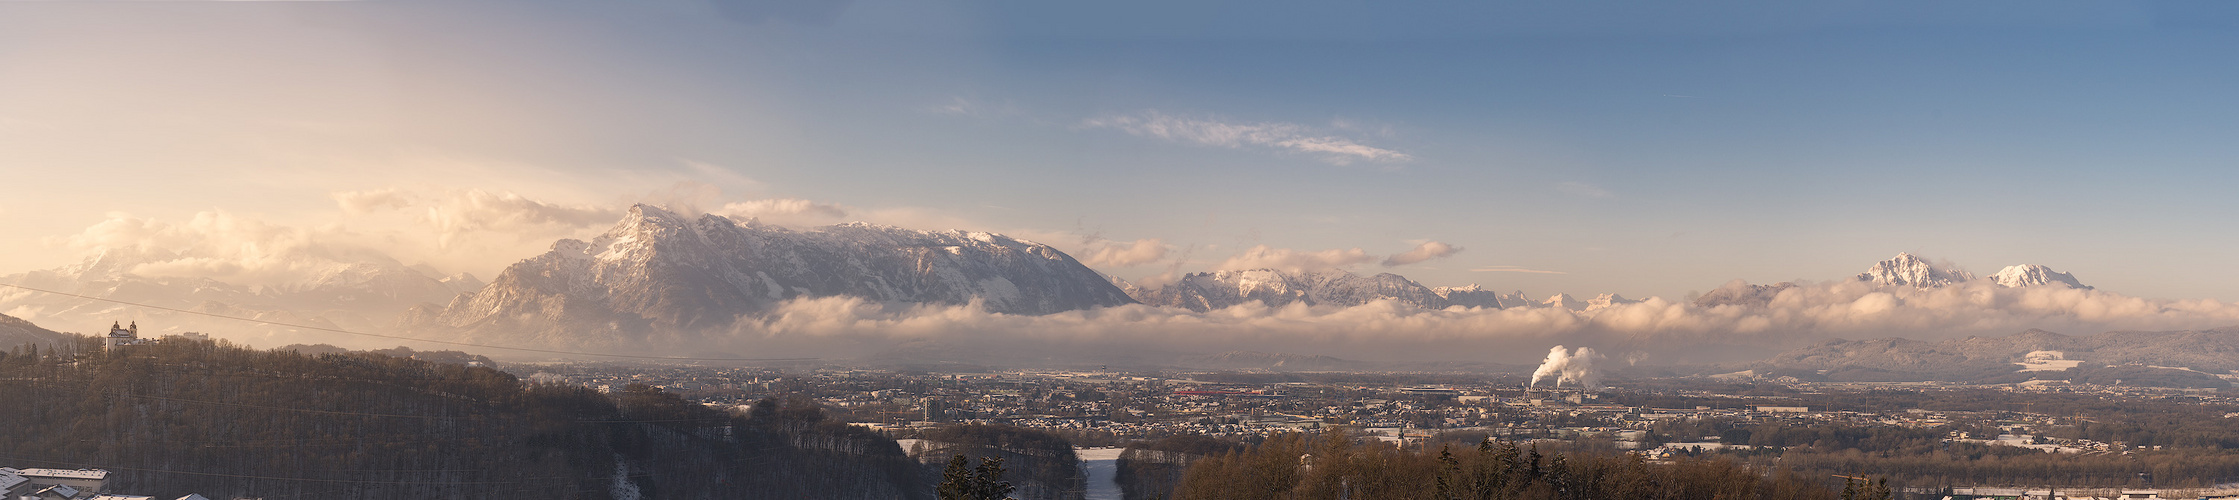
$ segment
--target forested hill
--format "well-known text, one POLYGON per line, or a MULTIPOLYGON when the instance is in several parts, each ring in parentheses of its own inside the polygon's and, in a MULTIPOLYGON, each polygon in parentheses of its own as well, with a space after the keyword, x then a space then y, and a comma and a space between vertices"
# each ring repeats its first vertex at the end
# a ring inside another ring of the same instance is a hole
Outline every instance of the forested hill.
POLYGON ((52 346, 57 343, 69 341, 72 335, 57 332, 40 327, 28 321, 0 313, 0 350, 18 349, 28 345, 52 346))
POLYGON ((9 354, 0 363, 0 465, 20 467, 103 468, 112 471, 112 490, 171 499, 192 492, 215 498, 249 497, 346 499, 439 498, 459 499, 758 498, 927 498, 920 472, 893 441, 825 418, 813 404, 765 401, 746 416, 718 411, 642 385, 608 395, 583 387, 529 384, 501 371, 369 354, 318 354, 254 350, 205 341, 165 339, 104 354, 94 338, 82 338, 74 356, 9 354))

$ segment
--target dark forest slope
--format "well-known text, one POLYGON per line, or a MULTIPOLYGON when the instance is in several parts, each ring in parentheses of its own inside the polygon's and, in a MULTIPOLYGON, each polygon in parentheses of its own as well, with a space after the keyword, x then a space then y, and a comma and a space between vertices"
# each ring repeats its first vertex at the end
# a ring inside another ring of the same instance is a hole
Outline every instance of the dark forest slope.
POLYGON ((45 329, 25 320, 0 313, 0 350, 6 350, 32 344, 46 346, 70 342, 74 336, 45 329))
POLYGON ((258 351, 209 342, 169 339, 102 354, 92 338, 82 338, 75 360, 52 355, 0 357, 0 444, 0 464, 22 467, 98 467, 113 470, 112 490, 171 498, 194 492, 215 498, 475 498, 600 499, 638 495, 644 498, 925 498, 916 466, 893 441, 828 420, 813 405, 766 402, 748 416, 721 412, 642 385, 608 395, 582 387, 527 384, 504 372, 370 354, 305 355, 286 351, 258 351))

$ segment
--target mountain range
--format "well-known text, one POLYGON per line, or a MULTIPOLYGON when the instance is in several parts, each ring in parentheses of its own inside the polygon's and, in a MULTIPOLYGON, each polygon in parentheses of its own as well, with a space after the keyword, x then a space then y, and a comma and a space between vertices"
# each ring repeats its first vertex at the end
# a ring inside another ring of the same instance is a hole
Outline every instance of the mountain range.
MULTIPOLYGON (((2061 287, 2085 290, 2094 289, 2077 280, 2072 274, 2055 271, 2046 266, 2031 264, 2009 266, 1987 278, 1978 278, 1971 273, 1951 266, 1941 266, 1907 253, 1900 253, 1893 258, 1877 262, 1866 271, 1853 277, 1855 281, 1882 287, 1936 288, 1957 285, 1982 279, 1997 286, 2012 288, 2035 287, 2061 287)), ((1733 306, 1762 308, 1767 306, 1783 292, 1800 287, 1797 283, 1783 282, 1766 285, 1752 284, 1736 280, 1699 296, 1692 302, 1699 307, 1733 306)))
MULTIPOLYGON (((459 294, 480 288, 483 284, 471 275, 459 274, 440 278, 383 256, 355 256, 318 259, 296 263, 301 269, 296 278, 278 283, 251 285, 224 282, 209 278, 150 275, 143 270, 167 263, 196 260, 198 256, 163 250, 125 247, 96 250, 76 264, 0 277, 0 282, 40 289, 196 312, 323 327, 368 330, 393 326, 400 314, 416 304, 447 301, 459 294)), ((151 327, 148 333, 176 333, 197 329, 278 334, 292 329, 211 318, 196 315, 10 288, 0 290, 0 312, 36 320, 45 325, 76 329, 100 329, 115 321, 138 321, 151 327)))
POLYGON ((1378 300, 1389 300, 1429 309, 1441 309, 1452 306, 1503 308, 1527 306, 1531 301, 1520 292, 1504 294, 1483 290, 1475 285, 1464 287, 1428 287, 1397 274, 1385 273, 1363 276, 1337 269, 1294 271, 1270 269, 1249 269, 1185 274, 1175 282, 1156 287, 1142 287, 1115 280, 1135 300, 1146 304, 1181 308, 1199 312, 1222 309, 1256 301, 1271 307, 1280 307, 1296 304, 1348 307, 1361 305, 1378 300))
POLYGON ((513 264, 482 290, 460 296, 443 307, 420 307, 406 317, 407 327, 423 331, 447 331, 475 341, 518 342, 551 346, 610 347, 646 343, 688 345, 705 333, 727 330, 733 323, 790 299, 847 296, 889 303, 962 305, 975 304, 997 313, 1037 315, 1134 303, 1133 299, 1099 274, 1052 247, 991 233, 953 231, 933 232, 857 223, 798 230, 709 214, 692 218, 653 206, 637 205, 614 227, 592 240, 560 240, 547 253, 513 264))
MULTIPOLYGON (((519 347, 648 350, 694 349, 711 336, 731 333, 741 320, 768 321, 775 308, 797 299, 851 298, 880 306, 965 306, 1008 315, 1034 316, 1139 304, 1205 313, 1257 302, 1268 307, 1355 307, 1380 301, 1427 310, 1545 308, 1588 314, 1637 302, 1611 293, 1583 299, 1563 293, 1536 299, 1521 292, 1496 292, 1480 286, 1431 287, 1393 273, 1363 275, 1340 269, 1243 269, 1190 273, 1160 284, 1137 284, 1100 274, 1050 246, 986 232, 924 231, 861 223, 798 229, 709 214, 686 214, 639 204, 607 231, 590 239, 559 239, 547 252, 512 264, 486 285, 468 274, 446 277, 381 256, 321 257, 291 281, 250 286, 206 278, 150 275, 150 267, 196 257, 158 249, 102 249, 73 265, 0 278, 24 286, 191 311, 183 314, 11 289, 0 290, 0 311, 52 326, 95 328, 116 321, 139 321, 157 334, 209 326, 237 340, 260 330, 275 343, 336 342, 336 337, 284 338, 289 328, 201 317, 193 313, 519 347)), ((2037 265, 2010 266, 1986 278, 1902 252, 1854 277, 1870 286, 1931 288, 1986 281, 2000 286, 2089 288, 2071 275, 2037 265)), ((1736 281, 1696 297, 1694 306, 1764 308, 1801 285, 1794 283, 1759 285, 1736 281)))
MULTIPOLYGON (((1893 258, 1878 262, 1867 271, 1853 277, 1858 281, 1871 283, 1880 286, 1909 286, 1921 288, 1932 288, 1953 285, 1975 280, 1976 276, 1964 270, 1946 265, 1938 265, 1908 253, 1900 253, 1893 258)), ((1987 279, 1991 282, 2004 287, 2061 286, 2087 290, 2093 288, 2084 285, 2072 275, 2055 271, 2048 267, 2034 264, 2007 266, 1987 279)))
POLYGON ((1923 259, 1908 253, 1900 253, 1894 258, 1878 262, 1865 272, 1855 276, 1856 280, 1883 286, 1911 286, 1925 288, 1944 286, 1972 280, 1974 275, 1963 270, 1947 267, 1939 267, 1923 259))
POLYGON ((21 346, 32 345, 53 346, 67 339, 68 335, 53 331, 16 317, 0 314, 0 352, 8 352, 21 346))
POLYGON ((1786 351, 1756 365, 1759 371, 1808 379, 1839 381, 1885 381, 1934 380, 1970 382, 2018 382, 2030 380, 2069 380, 2097 376, 2113 381, 2125 377, 2134 382, 2156 380, 2157 384, 2184 387, 2229 387, 2218 375, 2239 371, 2239 327, 2198 330, 2154 331, 2112 331, 2080 337, 2035 329, 2000 337, 1972 337, 1933 342, 1898 338, 1859 340, 1833 339, 1786 351))

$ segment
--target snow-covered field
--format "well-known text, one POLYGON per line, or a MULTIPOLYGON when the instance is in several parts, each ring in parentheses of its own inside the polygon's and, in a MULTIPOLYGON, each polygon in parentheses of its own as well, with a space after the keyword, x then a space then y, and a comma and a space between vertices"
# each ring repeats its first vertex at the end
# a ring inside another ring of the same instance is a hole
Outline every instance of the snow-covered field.
POLYGON ((1116 476, 1116 462, 1123 450, 1122 448, 1076 448, 1075 450, 1084 471, 1087 485, 1085 500, 1121 500, 1122 494, 1119 485, 1113 481, 1116 476))

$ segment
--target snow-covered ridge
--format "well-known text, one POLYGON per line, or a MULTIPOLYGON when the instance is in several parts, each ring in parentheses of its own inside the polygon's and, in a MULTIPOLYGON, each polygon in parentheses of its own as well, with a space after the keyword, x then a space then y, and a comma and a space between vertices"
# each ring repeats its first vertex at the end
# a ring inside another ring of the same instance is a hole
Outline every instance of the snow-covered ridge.
POLYGON ((1922 288, 1939 287, 1972 280, 1975 276, 1966 271, 1954 268, 1940 268, 1925 260, 1907 253, 1899 253, 1897 256, 1877 263, 1867 271, 1856 276, 1855 279, 1883 286, 1910 286, 1922 288))
POLYGON ((1446 299, 1450 306, 1486 308, 1504 308, 1531 307, 1535 302, 1521 290, 1510 293, 1502 293, 1484 289, 1476 284, 1457 287, 1432 287, 1432 292, 1446 299))
POLYGON ((1101 275, 1054 248, 993 233, 956 231, 920 231, 863 223, 852 223, 800 230, 713 215, 689 217, 658 207, 637 205, 610 230, 588 241, 560 240, 547 253, 512 265, 482 290, 420 320, 423 328, 463 329, 477 336, 530 336, 560 344, 602 344, 623 336, 715 330, 791 298, 850 296, 881 302, 957 305, 978 304, 995 313, 1037 315, 1133 303, 1127 295, 1101 275))
POLYGON ((2031 264, 2008 266, 1989 278, 1992 282, 2005 287, 2021 287, 2050 285, 2089 290, 2094 288, 2082 284, 2072 274, 2055 271, 2046 266, 2031 264))
MULTIPOLYGON (((1254 301, 1277 307, 1298 303, 1309 305, 1357 306, 1378 300, 1391 300, 1424 308, 1442 309, 1451 304, 1447 296, 1455 293, 1452 289, 1445 295, 1399 275, 1387 273, 1363 276, 1337 269, 1298 272, 1269 269, 1252 269, 1194 273, 1185 275, 1175 282, 1158 288, 1137 288, 1132 291, 1136 300, 1147 304, 1182 308, 1200 312, 1225 308, 1254 301)), ((1481 304, 1486 299, 1473 295, 1475 290, 1460 292, 1481 304)))
MULTIPOLYGON (((1939 267, 1919 257, 1900 252, 1896 257, 1879 262, 1867 271, 1856 276, 1857 281, 1869 282, 1879 286, 1908 286, 1920 288, 1933 288, 1963 283, 1977 279, 1974 275, 1964 270, 1950 267, 1939 267)), ((2048 267, 2034 264, 2023 264, 2006 267, 1989 277, 1989 281, 2003 287, 2058 286, 2088 290, 2093 288, 2080 283, 2072 274, 2058 272, 2048 267)))
MULTIPOLYGON (((1200 312, 1221 309, 1255 301, 1274 307, 1300 303, 1311 306, 1350 307, 1385 300, 1427 309, 1457 307, 1493 309, 1540 306, 1522 292, 1499 293, 1474 285, 1455 287, 1428 287, 1400 275, 1387 273, 1365 276, 1339 269, 1292 271, 1269 269, 1251 269, 1193 273, 1185 275, 1173 283, 1153 288, 1144 288, 1122 283, 1122 287, 1137 300, 1146 304, 1187 309, 1200 312)), ((1576 308, 1582 309, 1587 306, 1580 302, 1576 308)))

